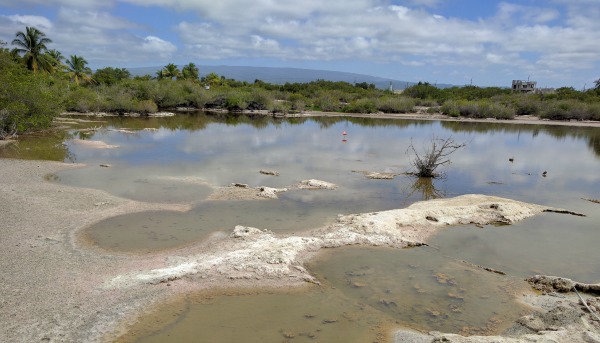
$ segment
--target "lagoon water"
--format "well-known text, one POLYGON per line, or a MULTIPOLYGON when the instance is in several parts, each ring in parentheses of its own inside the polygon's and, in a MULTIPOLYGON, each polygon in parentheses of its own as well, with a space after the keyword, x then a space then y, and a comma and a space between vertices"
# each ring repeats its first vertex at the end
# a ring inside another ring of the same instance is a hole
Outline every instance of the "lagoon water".
POLYGON ((323 287, 302 292, 230 296, 190 297, 175 324, 164 319, 165 327, 153 325, 130 340, 149 343, 168 337, 179 337, 179 341, 191 341, 202 332, 206 341, 218 341, 218 337, 247 338, 257 326, 250 321, 283 323, 264 327, 264 342, 323 340, 349 331, 348 326, 362 330, 349 336, 361 341, 378 339, 391 326, 408 326, 418 329, 470 333, 491 333, 500 330, 524 311, 512 298, 524 286, 523 278, 538 273, 564 276, 587 282, 600 282, 600 268, 594 255, 600 240, 600 205, 584 199, 600 199, 600 128, 461 122, 418 121, 343 117, 288 119, 191 113, 168 118, 101 118, 105 123, 80 123, 53 137, 28 138, 17 146, 0 149, 0 157, 42 158, 87 164, 84 168, 69 170, 47 177, 52 182, 102 189, 119 196, 142 201, 195 204, 188 213, 160 212, 125 215, 106 220, 84 230, 93 243, 111 252, 145 253, 196 243, 214 231, 230 231, 237 223, 287 233, 318 227, 336 219, 336 215, 402 208, 421 200, 472 193, 481 193, 563 208, 586 214, 586 218, 547 213, 511 226, 477 228, 473 226, 447 228, 432 239, 430 247, 401 250, 352 247, 323 253, 307 267, 323 282, 323 287), (468 145, 453 154, 444 178, 424 181, 402 174, 391 180, 368 180, 361 171, 402 173, 410 170, 411 155, 406 151, 411 143, 419 150, 425 149, 432 137, 451 137, 468 145), (306 179, 318 179, 338 184, 336 191, 290 191, 280 194, 280 200, 248 201, 206 201, 213 188, 242 182, 254 186, 286 187, 306 179), (91 149, 73 138, 104 141, 117 149, 91 149), (464 264, 460 260, 501 270, 509 274, 503 278, 464 264), (236 319, 240 333, 221 323, 236 319), (279 176, 260 175, 260 169, 278 170, 279 176), (89 133, 79 129, 100 125, 103 129, 89 133), (322 324, 326 316, 337 317, 337 322, 322 324), (217 321, 206 318, 218 308, 217 321), (327 309, 317 307, 327 299, 327 309), (288 304, 287 308, 276 308, 277 304, 288 304), (270 309, 257 314, 257 308, 270 309))

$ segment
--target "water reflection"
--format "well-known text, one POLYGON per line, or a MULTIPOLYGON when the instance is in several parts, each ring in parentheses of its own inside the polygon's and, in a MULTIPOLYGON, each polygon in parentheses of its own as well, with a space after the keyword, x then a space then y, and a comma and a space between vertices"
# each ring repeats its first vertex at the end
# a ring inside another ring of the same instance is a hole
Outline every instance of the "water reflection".
POLYGON ((413 182, 410 186, 407 196, 409 198, 413 198, 413 195, 417 194, 421 194, 421 200, 429 200, 444 197, 444 192, 436 187, 436 183, 441 181, 433 178, 421 177, 415 177, 413 182))
POLYGON ((507 123, 486 123, 460 122, 445 121, 441 123, 443 127, 457 133, 473 133, 486 134, 492 132, 498 132, 516 134, 518 141, 521 135, 530 135, 534 138, 542 133, 561 140, 565 138, 578 139, 582 139, 586 141, 589 148, 594 152, 596 156, 600 156, 600 129, 595 127, 564 126, 558 125, 544 125, 543 122, 538 125, 518 125, 507 123))
POLYGON ((72 137, 71 133, 61 130, 49 132, 41 134, 22 135, 17 142, 4 146, 0 145, 0 158, 15 158, 33 160, 39 159, 44 160, 67 162, 73 162, 75 158, 64 142, 72 137))

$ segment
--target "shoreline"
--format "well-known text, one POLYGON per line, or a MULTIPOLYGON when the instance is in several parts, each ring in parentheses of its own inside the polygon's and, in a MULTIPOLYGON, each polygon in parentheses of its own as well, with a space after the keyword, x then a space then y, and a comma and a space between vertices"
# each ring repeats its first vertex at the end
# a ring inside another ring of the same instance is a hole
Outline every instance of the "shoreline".
MULTIPOLYGON (((442 121, 474 123, 497 123, 514 124, 537 125, 569 126, 576 127, 596 127, 600 128, 600 121, 580 121, 574 120, 564 121, 541 119, 539 117, 527 115, 517 116, 513 119, 477 118, 453 117, 437 113, 435 114, 429 114, 421 112, 401 113, 376 113, 368 114, 313 111, 308 110, 293 114, 274 114, 264 110, 249 111, 248 110, 241 112, 233 112, 234 114, 255 115, 271 116, 277 118, 299 118, 322 117, 350 117, 380 119, 415 120, 442 121)), ((77 116, 120 116, 116 114, 89 112, 85 113, 65 112, 60 115, 77 116)), ((169 117, 176 114, 168 111, 178 111, 177 109, 165 109, 155 115, 149 115, 149 117, 169 117)), ((196 109, 193 111, 203 111, 209 113, 231 113, 225 110, 208 110, 196 109)), ((127 116, 141 116, 138 114, 124 115, 127 116)), ((189 111, 179 111, 181 112, 191 112, 189 111)))
POLYGON ((566 121, 548 120, 533 116, 517 116, 513 119, 477 118, 450 117, 442 114, 411 113, 385 114, 339 114, 331 112, 319 112, 305 111, 304 116, 308 117, 317 116, 344 116, 379 119, 393 119, 443 121, 477 123, 498 123, 515 124, 538 125, 572 126, 581 127, 600 127, 600 121, 573 121, 575 120, 566 121))
POLYGON ((116 215, 152 210, 186 210, 186 205, 155 204, 123 199, 98 190, 73 187, 44 181, 44 176, 64 169, 82 167, 78 165, 55 162, 0 159, 0 212, 5 228, 2 232, 3 248, 0 252, 1 287, 0 340, 10 342, 48 341, 53 342, 106 342, 115 340, 142 314, 163 302, 192 292, 221 289, 295 288, 318 282, 302 266, 302 262, 309 260, 322 249, 356 244, 401 247, 419 245, 443 226, 473 222, 490 223, 496 218, 495 208, 487 204, 487 211, 479 212, 476 207, 487 201, 502 204, 503 216, 517 220, 539 213, 547 207, 520 203, 501 198, 470 196, 418 203, 408 208, 376 213, 341 216, 336 224, 306 232, 299 236, 279 235, 253 228, 237 227, 231 232, 215 232, 209 239, 179 248, 142 255, 109 252, 82 244, 80 234, 83 229, 96 222, 116 215), (398 221, 411 223, 420 229, 397 232, 395 228, 398 221), (437 204, 435 215, 440 224, 430 222, 423 214, 425 210, 430 212, 433 204, 437 204), (475 202, 475 208, 465 211, 465 206, 475 202))

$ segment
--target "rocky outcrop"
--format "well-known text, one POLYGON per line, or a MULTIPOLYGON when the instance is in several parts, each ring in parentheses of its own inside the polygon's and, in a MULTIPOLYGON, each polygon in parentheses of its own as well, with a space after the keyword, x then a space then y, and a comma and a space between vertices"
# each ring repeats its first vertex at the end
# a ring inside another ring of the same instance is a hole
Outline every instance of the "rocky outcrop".
POLYGON ((600 295, 600 284, 590 284, 577 282, 570 279, 554 276, 537 275, 526 280, 526 281, 530 283, 532 287, 545 293, 558 292, 564 293, 572 291, 575 289, 582 292, 591 293, 600 295))
POLYGON ((277 193, 286 192, 288 188, 278 188, 264 187, 264 186, 258 188, 259 192, 258 194, 260 197, 272 199, 277 199, 278 197, 277 193))

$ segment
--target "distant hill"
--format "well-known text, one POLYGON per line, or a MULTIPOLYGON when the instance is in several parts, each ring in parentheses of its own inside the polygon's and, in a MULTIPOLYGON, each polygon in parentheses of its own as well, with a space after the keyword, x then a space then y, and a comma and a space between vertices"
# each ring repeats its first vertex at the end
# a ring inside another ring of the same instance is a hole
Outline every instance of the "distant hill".
MULTIPOLYGON (((394 90, 401 90, 416 83, 379 77, 355 73, 321 70, 294 68, 254 67, 244 66, 197 66, 200 70, 200 77, 205 76, 212 72, 230 79, 252 83, 257 79, 266 82, 274 84, 295 83, 305 83, 321 79, 329 81, 345 81, 353 84, 365 82, 370 84, 374 84, 377 88, 386 89, 390 87, 390 81, 394 90)), ((157 71, 163 67, 144 67, 142 68, 126 68, 135 76, 151 75, 155 76, 157 71)), ((436 85, 441 88, 451 87, 453 85, 443 84, 436 85)))

